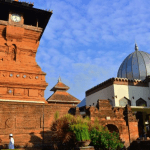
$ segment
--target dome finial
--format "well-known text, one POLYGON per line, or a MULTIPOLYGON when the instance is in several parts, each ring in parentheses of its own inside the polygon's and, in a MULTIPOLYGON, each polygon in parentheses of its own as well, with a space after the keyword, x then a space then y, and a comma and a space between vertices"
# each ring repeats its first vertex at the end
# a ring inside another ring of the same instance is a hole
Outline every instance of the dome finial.
POLYGON ((136 43, 135 44, 135 50, 138 51, 138 47, 136 43))
POLYGON ((59 76, 58 82, 61 82, 61 77, 59 76))

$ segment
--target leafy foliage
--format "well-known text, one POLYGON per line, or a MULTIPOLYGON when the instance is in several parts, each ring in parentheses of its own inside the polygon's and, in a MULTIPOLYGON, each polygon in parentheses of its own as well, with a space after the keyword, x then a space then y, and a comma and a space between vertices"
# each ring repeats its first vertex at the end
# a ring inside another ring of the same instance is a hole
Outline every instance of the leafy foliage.
POLYGON ((91 138, 91 144, 89 145, 93 145, 95 148, 99 148, 109 150, 116 150, 117 148, 121 148, 124 146, 121 142, 119 138, 119 134, 115 132, 111 133, 108 130, 108 129, 100 125, 97 117, 92 124, 89 117, 85 117, 83 120, 82 116, 74 116, 70 114, 67 114, 53 122, 51 129, 53 132, 53 141, 55 141, 54 145, 55 149, 63 149, 70 150, 76 147, 76 142, 79 141, 90 140, 91 138))
POLYGON ((73 121, 73 116, 69 114, 68 114, 64 116, 63 117, 58 119, 54 122, 53 123, 51 127, 51 131, 53 131, 52 138, 52 139, 54 142, 54 149, 66 149, 66 150, 68 149, 69 150, 74 147, 75 147, 75 139, 74 141, 75 137, 74 134, 72 132, 68 131, 69 129, 69 123, 72 119, 73 121))
POLYGON ((88 125, 79 123, 78 124, 74 124, 70 126, 70 130, 73 131, 74 135, 75 134, 77 142, 78 141, 83 141, 90 140, 90 137, 88 129, 89 128, 88 125))
POLYGON ((118 148, 123 148, 124 145, 121 142, 119 138, 119 134, 115 132, 111 133, 107 130, 103 130, 99 131, 97 129, 93 128, 90 132, 90 136, 92 141, 92 145, 93 145, 97 148, 99 148, 111 150, 116 150, 118 148))

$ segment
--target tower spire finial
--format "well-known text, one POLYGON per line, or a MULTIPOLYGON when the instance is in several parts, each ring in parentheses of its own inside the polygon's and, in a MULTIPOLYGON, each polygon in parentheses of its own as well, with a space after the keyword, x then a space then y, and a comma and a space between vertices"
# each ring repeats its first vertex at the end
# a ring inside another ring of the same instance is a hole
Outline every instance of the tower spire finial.
POLYGON ((138 51, 138 47, 136 43, 135 44, 135 51, 138 51))
POLYGON ((61 77, 59 76, 58 82, 61 82, 61 77))

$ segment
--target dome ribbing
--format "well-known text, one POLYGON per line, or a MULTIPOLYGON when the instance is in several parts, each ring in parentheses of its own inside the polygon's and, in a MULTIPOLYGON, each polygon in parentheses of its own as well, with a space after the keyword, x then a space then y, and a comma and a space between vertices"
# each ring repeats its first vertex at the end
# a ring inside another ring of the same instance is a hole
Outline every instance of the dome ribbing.
POLYGON ((135 44, 135 51, 126 57, 125 59, 120 66, 118 72, 117 77, 123 78, 134 79, 138 79, 143 80, 147 77, 146 76, 150 75, 150 54, 147 53, 142 51, 139 51, 138 48, 137 44, 135 44))

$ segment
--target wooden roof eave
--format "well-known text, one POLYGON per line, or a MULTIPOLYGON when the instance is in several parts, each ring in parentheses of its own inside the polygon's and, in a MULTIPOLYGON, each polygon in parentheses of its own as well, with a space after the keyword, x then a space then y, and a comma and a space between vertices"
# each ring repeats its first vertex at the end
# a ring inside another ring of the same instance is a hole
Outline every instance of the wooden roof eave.
POLYGON ((57 103, 61 102, 62 103, 75 103, 73 104, 77 103, 77 104, 81 102, 77 101, 69 101, 57 100, 47 100, 47 102, 53 102, 57 103))
POLYGON ((53 87, 50 91, 63 90, 68 90, 70 88, 68 87, 53 87))

